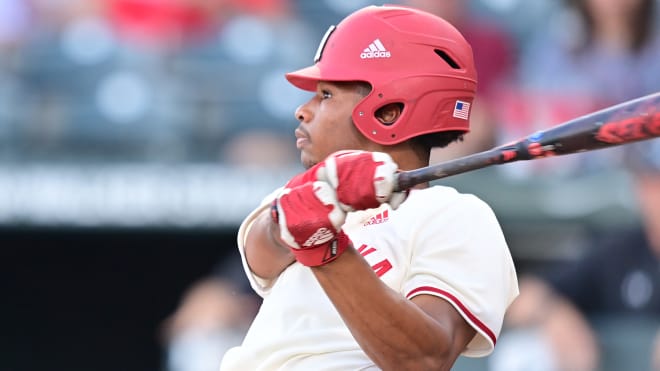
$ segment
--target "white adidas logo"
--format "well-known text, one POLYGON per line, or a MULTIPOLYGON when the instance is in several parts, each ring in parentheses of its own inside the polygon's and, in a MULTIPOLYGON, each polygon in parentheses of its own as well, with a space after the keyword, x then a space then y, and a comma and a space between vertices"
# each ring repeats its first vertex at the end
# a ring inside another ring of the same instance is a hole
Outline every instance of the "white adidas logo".
POLYGON ((391 52, 387 51, 382 43, 379 39, 375 39, 368 47, 364 49, 360 56, 361 59, 385 58, 391 58, 391 52))
POLYGON ((384 210, 384 211, 370 218, 371 219, 362 225, 367 226, 377 224, 381 224, 386 222, 389 220, 388 211, 389 210, 384 210))
POLYGON ((321 227, 310 237, 303 243, 303 247, 309 247, 326 243, 334 238, 334 234, 328 229, 324 227, 321 227))

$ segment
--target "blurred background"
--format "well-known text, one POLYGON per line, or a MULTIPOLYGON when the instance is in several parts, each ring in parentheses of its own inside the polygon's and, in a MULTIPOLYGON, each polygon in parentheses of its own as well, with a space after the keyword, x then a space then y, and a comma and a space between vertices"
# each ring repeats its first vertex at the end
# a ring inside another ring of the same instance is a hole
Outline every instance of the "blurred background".
MULTIPOLYGON (((294 109, 309 97, 286 82, 283 73, 308 65, 325 30, 356 9, 373 2, 357 0, 0 0, 0 370, 139 370, 194 371, 215 370, 225 349, 239 341, 259 303, 245 284, 236 251, 235 236, 240 221, 268 193, 301 169, 294 143, 294 109)), ((456 370, 660 370, 660 342, 656 338, 660 323, 660 146, 657 139, 639 145, 480 170, 437 181, 477 195, 490 203, 499 217, 518 268, 526 298, 507 320, 496 353, 488 359, 460 359, 456 370), (553 303, 572 303, 576 313, 565 317, 545 310, 553 303), (611 245, 625 250, 618 255, 606 249, 611 245), (575 339, 562 347, 556 339, 575 339), (607 262, 589 257, 609 257, 607 262)), ((660 22, 658 0, 459 0, 425 1, 389 1, 434 11, 456 25, 473 45, 479 76, 479 89, 472 117, 473 132, 461 144, 433 153, 434 163, 483 150, 601 108, 660 90, 660 22)))

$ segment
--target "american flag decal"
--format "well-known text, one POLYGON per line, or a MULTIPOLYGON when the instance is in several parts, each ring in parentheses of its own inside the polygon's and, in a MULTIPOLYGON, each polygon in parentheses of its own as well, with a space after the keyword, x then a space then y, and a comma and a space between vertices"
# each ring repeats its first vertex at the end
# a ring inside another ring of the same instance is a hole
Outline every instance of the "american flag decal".
POLYGON ((459 100, 457 100, 454 109, 453 113, 453 117, 459 118, 461 119, 468 120, 469 111, 470 105, 470 103, 459 100))

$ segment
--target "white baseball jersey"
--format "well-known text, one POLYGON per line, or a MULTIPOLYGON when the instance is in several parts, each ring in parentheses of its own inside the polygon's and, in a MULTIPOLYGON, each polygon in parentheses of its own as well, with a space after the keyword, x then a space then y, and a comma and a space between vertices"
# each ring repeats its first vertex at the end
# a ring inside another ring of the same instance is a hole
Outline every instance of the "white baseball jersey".
MULTIPOLYGON (((396 211, 384 203, 379 208, 349 213, 343 229, 351 239, 355 247, 368 262, 382 281, 408 299, 420 294, 433 295, 448 301, 477 332, 463 352, 464 356, 485 356, 491 352, 501 329, 505 310, 518 294, 517 277, 512 259, 497 219, 489 206, 475 196, 461 193, 450 187, 435 186, 426 189, 412 190, 407 200, 396 211)), ((256 215, 269 206, 272 195, 265 199, 261 207, 248 216, 239 229, 238 242, 244 266, 253 288, 264 300, 242 344, 229 350, 224 356, 221 371, 246 370, 378 370, 376 365, 361 350, 309 268, 297 263, 292 264, 274 281, 266 282, 250 272, 243 250, 245 236, 256 215)))

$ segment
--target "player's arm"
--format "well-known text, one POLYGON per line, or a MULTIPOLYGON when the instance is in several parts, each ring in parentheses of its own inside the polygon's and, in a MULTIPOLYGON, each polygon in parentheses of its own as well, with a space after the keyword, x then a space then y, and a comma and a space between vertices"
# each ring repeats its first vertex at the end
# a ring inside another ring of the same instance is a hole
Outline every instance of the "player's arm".
MULTIPOLYGON (((280 228, 277 222, 274 222, 271 209, 266 209, 257 215, 247 230, 244 240, 244 247, 245 257, 251 271, 257 276, 266 280, 271 280, 275 278, 285 269, 297 259, 286 244, 281 238, 280 228)), ((326 175, 326 163, 322 162, 302 173, 298 174, 289 180, 284 187, 284 192, 296 187, 319 180, 318 174, 320 168, 324 178, 326 175)))
MULTIPOLYGON (((243 241, 245 257, 251 271, 257 276, 265 280, 270 280, 274 279, 290 265, 297 260, 284 241, 280 238, 280 228, 277 222, 273 220, 273 212, 272 208, 264 208, 254 219, 247 230, 245 237, 243 241)), ((291 178, 283 188, 285 190, 293 188, 317 180, 317 170, 325 164, 319 164, 312 168, 291 178)))
POLYGON ((381 281, 367 263, 354 248, 350 239, 342 230, 346 214, 340 206, 335 190, 327 183, 316 181, 286 190, 276 200, 276 218, 279 224, 282 239, 290 249, 298 262, 311 268, 328 296, 367 355, 382 369, 413 369, 448 370, 469 341, 474 337, 475 332, 450 304, 439 298, 422 295, 409 300, 394 291, 381 281))
POLYGON ((392 177, 397 167, 386 154, 353 151, 330 155, 312 175, 323 182, 311 182, 289 189, 276 199, 277 218, 283 242, 290 248, 298 262, 311 267, 317 279, 364 351, 381 369, 403 369, 448 370, 476 333, 449 302, 437 297, 422 294, 409 300, 383 283, 368 264, 354 248, 348 236, 342 232, 346 211, 374 207, 385 201, 392 203, 392 177))
POLYGON ((280 239, 279 225, 273 222, 269 209, 266 209, 258 214, 247 232, 244 242, 244 250, 246 259, 251 271, 257 276, 268 281, 275 278, 287 267, 295 261, 295 258, 291 251, 280 239))
POLYGON ((316 181, 307 183, 284 191, 276 200, 276 219, 279 224, 282 241, 288 246, 298 262, 311 268, 317 279, 356 339, 367 355, 382 369, 398 369, 448 370, 469 341, 474 337, 475 332, 450 304, 439 298, 422 295, 409 300, 383 283, 353 246, 351 241, 342 229, 347 214, 340 206, 335 190, 326 182, 316 181))
POLYGON ((312 268, 317 279, 364 351, 383 370, 449 370, 457 358, 475 334, 475 330, 466 322, 450 303, 438 297, 427 295, 420 295, 408 300, 390 288, 379 279, 368 264, 355 249, 347 249, 342 255, 330 263, 312 268))
MULTIPOLYGON (((265 209, 256 216, 247 231, 244 240, 244 250, 246 260, 251 271, 257 276, 266 280, 271 280, 275 278, 285 269, 297 259, 289 247, 281 238, 280 228, 277 222, 273 221, 272 209, 265 209)), ((284 187, 284 192, 302 185, 313 182, 318 180, 318 174, 320 168, 325 175, 326 163, 322 162, 304 172, 297 175, 290 179, 284 187)))

